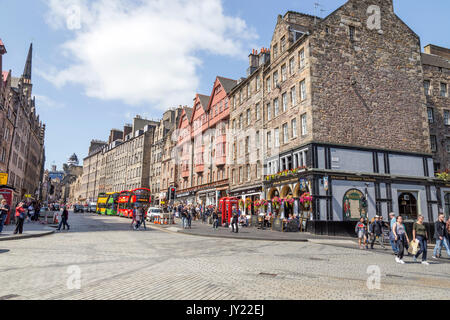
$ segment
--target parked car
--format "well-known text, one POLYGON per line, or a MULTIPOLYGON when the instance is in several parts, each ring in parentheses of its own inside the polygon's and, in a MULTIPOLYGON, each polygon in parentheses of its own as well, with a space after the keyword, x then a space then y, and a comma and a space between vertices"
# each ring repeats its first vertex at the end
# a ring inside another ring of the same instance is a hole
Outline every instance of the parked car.
POLYGON ((155 207, 150 207, 147 212, 147 220, 152 222, 156 216, 161 217, 162 217, 163 211, 162 213, 162 209, 155 207))
POLYGON ((76 213, 81 212, 79 213, 84 213, 84 207, 81 205, 74 205, 73 207, 73 211, 76 213))

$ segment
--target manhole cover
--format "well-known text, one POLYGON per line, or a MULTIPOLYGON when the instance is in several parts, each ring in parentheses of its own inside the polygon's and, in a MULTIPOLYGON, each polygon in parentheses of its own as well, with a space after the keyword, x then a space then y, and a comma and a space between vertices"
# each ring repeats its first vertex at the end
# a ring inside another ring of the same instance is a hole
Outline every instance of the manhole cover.
POLYGON ((265 273, 259 273, 260 276, 270 277, 274 277, 273 278, 277 276, 277 274, 265 273))
POLYGON ((0 300, 8 300, 14 298, 19 297, 19 295, 11 294, 9 295, 7 295, 0 297, 0 300))

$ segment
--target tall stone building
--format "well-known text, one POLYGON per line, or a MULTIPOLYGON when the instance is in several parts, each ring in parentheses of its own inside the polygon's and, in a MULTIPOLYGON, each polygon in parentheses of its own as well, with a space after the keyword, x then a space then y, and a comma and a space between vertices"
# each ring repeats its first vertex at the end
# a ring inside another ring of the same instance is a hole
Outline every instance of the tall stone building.
POLYGON ((423 77, 420 42, 419 37, 394 13, 392 0, 350 0, 324 19, 294 12, 279 16, 271 44, 271 64, 264 70, 265 78, 264 116, 267 123, 265 141, 265 194, 269 200, 276 197, 297 199, 292 206, 285 205, 284 215, 303 209, 299 199, 306 194, 312 194, 314 200, 311 205, 312 228, 324 233, 352 233, 351 222, 364 215, 371 217, 377 214, 387 217, 389 211, 399 212, 409 221, 422 214, 428 222, 434 220, 439 206, 433 181, 433 165, 425 106, 426 100, 422 87, 423 77))
MULTIPOLYGON (((2 70, 2 76, 0 90, 1 110, 0 114, 2 142, 0 148, 0 170, 5 173, 8 173, 8 186, 14 188, 14 193, 13 204, 25 198, 32 199, 36 199, 40 196, 41 181, 43 174, 45 126, 40 120, 36 112, 36 102, 34 97, 32 97, 32 61, 33 47, 31 43, 28 53, 23 73, 20 78, 13 77, 11 71, 6 72, 2 70)), ((6 51, 4 44, 0 40, 0 67, 2 67, 2 56, 6 51)))
POLYGON ((180 108, 169 110, 164 113, 162 118, 154 132, 153 142, 151 146, 151 159, 149 184, 154 205, 160 205, 166 198, 169 185, 174 186, 175 177, 174 176, 174 167, 170 160, 171 160, 171 149, 169 149, 172 144, 172 135, 179 121, 182 110, 181 106, 180 108), (171 172, 172 170, 172 174, 167 174, 171 172))
POLYGON ((430 139, 431 147, 434 157, 434 165, 435 171, 450 169, 450 100, 449 95, 450 75, 450 49, 443 48, 433 45, 429 45, 425 47, 425 51, 422 55, 422 63, 424 75, 424 90, 427 101, 427 112, 430 131, 430 139))
MULTIPOLYGON (((263 152, 263 138, 265 121, 263 117, 264 99, 263 73, 266 66, 270 61, 270 50, 262 48, 260 54, 254 49, 249 56, 249 67, 247 71, 247 78, 238 80, 237 85, 231 90, 230 95, 231 110, 230 115, 230 124, 228 142, 228 165, 230 176, 229 180, 230 190, 229 194, 234 197, 238 197, 244 200, 249 199, 253 202, 263 198, 262 180, 264 159, 263 152)), ((254 214, 254 206, 252 206, 252 210, 254 214)), ((247 206, 244 210, 248 211, 247 206)))

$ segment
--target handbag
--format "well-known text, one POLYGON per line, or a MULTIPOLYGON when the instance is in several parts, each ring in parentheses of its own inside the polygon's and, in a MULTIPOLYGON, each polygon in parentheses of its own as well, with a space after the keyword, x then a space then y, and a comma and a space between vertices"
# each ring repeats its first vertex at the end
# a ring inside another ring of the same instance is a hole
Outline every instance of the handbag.
POLYGON ((413 255, 416 255, 419 250, 419 241, 416 240, 411 242, 409 247, 408 252, 413 255))

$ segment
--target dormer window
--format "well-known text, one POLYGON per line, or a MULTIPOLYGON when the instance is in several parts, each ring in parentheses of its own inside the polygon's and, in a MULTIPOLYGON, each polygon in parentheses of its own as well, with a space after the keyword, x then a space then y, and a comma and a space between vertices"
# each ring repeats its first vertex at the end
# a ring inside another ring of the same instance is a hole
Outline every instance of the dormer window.
POLYGON ((273 47, 273 55, 274 59, 277 58, 278 54, 278 47, 279 46, 275 45, 273 47))
POLYGON ((285 51, 286 47, 286 38, 284 35, 281 39, 281 45, 280 43, 281 49, 281 53, 283 53, 285 51))

